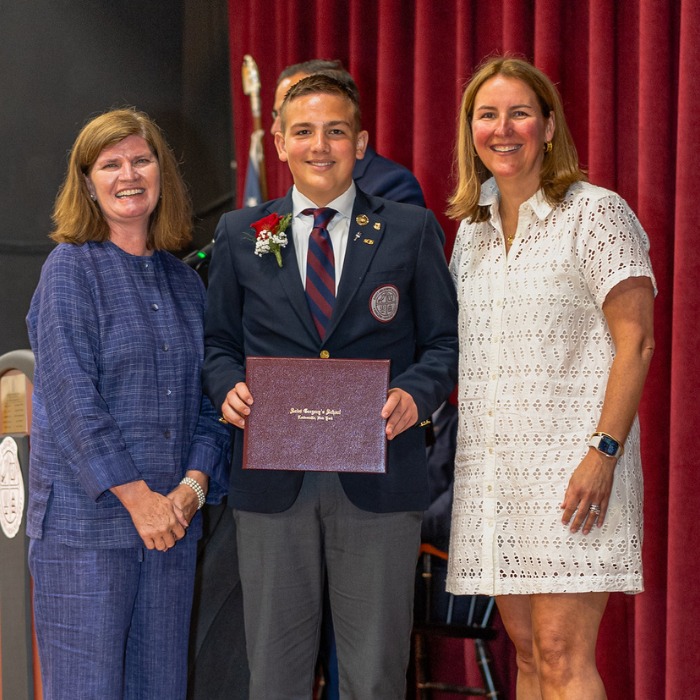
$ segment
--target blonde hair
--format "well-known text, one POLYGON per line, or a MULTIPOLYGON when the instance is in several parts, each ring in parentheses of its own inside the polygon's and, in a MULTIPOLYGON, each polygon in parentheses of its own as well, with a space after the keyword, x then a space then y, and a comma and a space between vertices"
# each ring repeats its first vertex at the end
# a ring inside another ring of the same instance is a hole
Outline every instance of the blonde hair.
POLYGON ((489 209, 479 205, 481 186, 491 175, 476 153, 472 136, 471 125, 476 95, 485 82, 498 75, 520 80, 533 89, 544 118, 554 114, 555 128, 551 151, 544 156, 539 180, 545 197, 552 205, 561 202, 572 182, 588 179, 585 173, 579 166, 576 148, 566 123, 560 97, 552 81, 542 72, 525 60, 506 56, 488 58, 477 70, 465 88, 460 108, 455 153, 455 167, 457 174, 457 186, 448 201, 447 215, 456 220, 467 218, 472 222, 488 220, 489 209))
POLYGON ((180 250, 190 242, 192 235, 192 213, 190 199, 175 158, 160 129, 147 115, 132 108, 122 108, 104 113, 90 120, 81 130, 71 150, 66 176, 57 196, 52 216, 55 227, 50 237, 57 242, 80 244, 90 241, 104 241, 110 238, 109 226, 97 204, 91 199, 85 179, 102 151, 132 135, 140 136, 147 142, 157 160, 160 170, 160 198, 150 218, 147 244, 150 249, 180 250))

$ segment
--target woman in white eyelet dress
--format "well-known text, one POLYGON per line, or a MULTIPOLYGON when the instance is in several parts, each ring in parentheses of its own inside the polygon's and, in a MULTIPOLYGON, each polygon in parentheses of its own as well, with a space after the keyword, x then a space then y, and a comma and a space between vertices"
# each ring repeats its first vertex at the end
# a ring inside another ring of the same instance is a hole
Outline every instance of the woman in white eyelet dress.
POLYGON ((460 345, 459 396, 460 421, 457 446, 448 587, 453 594, 493 594, 518 656, 518 698, 605 698, 605 691, 595 665, 595 646, 599 625, 610 591, 642 591, 642 480, 637 409, 653 349, 653 298, 656 291, 645 232, 627 204, 615 193, 589 184, 580 168, 555 87, 545 75, 524 60, 496 57, 483 64, 466 87, 460 112, 457 153, 459 181, 447 213, 461 221, 450 265, 458 292, 460 345))

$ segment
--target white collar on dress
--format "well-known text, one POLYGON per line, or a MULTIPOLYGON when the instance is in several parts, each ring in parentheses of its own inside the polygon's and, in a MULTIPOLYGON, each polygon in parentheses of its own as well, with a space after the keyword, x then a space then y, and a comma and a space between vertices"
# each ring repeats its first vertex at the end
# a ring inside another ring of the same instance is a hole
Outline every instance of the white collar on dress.
MULTIPOLYGON (((538 218, 543 220, 550 214, 554 207, 548 202, 541 188, 534 195, 520 206, 529 206, 538 218)), ((479 203, 480 206, 487 206, 491 208, 493 213, 493 208, 498 205, 499 199, 499 191, 495 180, 492 176, 481 185, 481 189, 479 203)))

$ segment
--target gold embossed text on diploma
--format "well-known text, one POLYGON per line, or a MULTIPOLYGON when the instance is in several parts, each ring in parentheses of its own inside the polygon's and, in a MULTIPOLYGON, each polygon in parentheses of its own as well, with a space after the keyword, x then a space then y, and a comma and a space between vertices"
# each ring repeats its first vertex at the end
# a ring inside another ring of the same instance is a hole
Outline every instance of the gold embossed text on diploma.
POLYGON ((387 398, 389 378, 389 360, 248 357, 246 382, 255 400, 244 431, 244 449, 243 468, 248 469, 264 469, 383 473, 386 468, 386 449, 385 422, 381 417, 381 410, 387 398))

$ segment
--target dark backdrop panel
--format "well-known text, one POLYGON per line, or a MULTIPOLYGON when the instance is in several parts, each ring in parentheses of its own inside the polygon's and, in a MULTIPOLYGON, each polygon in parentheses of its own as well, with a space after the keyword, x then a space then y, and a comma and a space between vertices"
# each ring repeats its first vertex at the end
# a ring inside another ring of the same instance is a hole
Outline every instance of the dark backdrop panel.
MULTIPOLYGON (((79 0, 34 0, 31 4, 0 0, 0 223, 0 353, 28 346, 24 319, 43 261, 53 246, 47 238, 51 226, 50 215, 55 195, 64 175, 68 151, 78 131, 88 118, 115 106, 134 105, 152 116, 165 131, 168 141, 183 164, 183 170, 192 190, 195 212, 204 210, 230 191, 231 132, 227 38, 227 10, 225 1, 170 0, 166 2, 79 0)), ((218 210, 199 220, 194 244, 210 240, 218 210)))
POLYGON ((233 208, 234 177, 232 171, 233 152, 229 70, 228 11, 226 0, 185 0, 184 9, 182 122, 183 126, 183 173, 190 189, 195 211, 194 247, 201 247, 211 241, 216 224, 222 213, 233 208))

